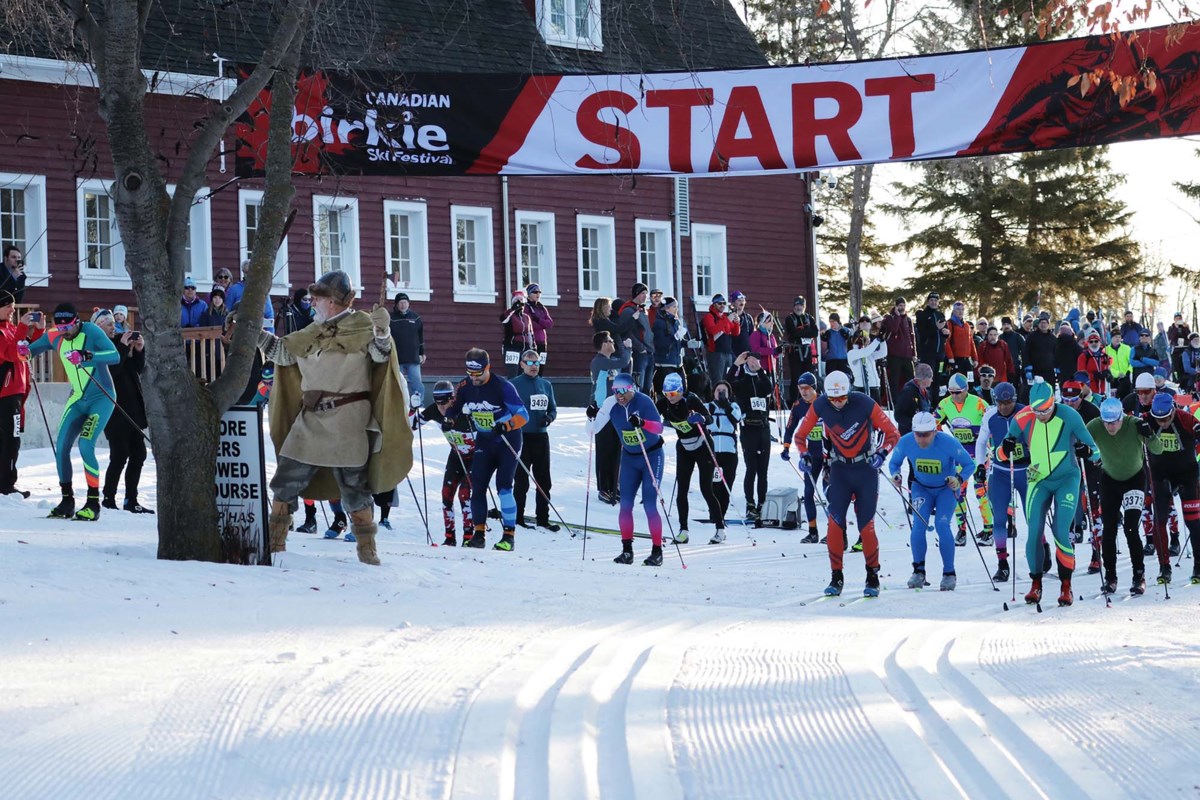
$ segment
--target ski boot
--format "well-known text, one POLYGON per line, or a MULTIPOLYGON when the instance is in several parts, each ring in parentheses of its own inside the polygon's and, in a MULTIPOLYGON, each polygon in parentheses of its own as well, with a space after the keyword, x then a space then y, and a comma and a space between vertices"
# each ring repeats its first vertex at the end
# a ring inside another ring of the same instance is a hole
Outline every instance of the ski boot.
POLYGON ((378 521, 378 526, 386 529, 390 531, 393 530, 392 524, 388 518, 384 517, 378 521))
POLYGON ((70 519, 74 516, 75 510, 75 503, 72 486, 68 483, 60 484, 62 495, 61 503, 49 512, 49 517, 54 518, 70 519))
POLYGON ((978 544, 986 546, 991 546, 993 543, 993 526, 989 524, 983 526, 982 530, 978 539, 978 544))
POLYGON ((996 572, 992 576, 993 581, 1002 583, 1008 581, 1011 575, 1008 559, 1006 558, 999 558, 998 565, 996 572))
POLYGON ((1171 532, 1168 553, 1169 557, 1174 558, 1179 556, 1181 552, 1179 536, 1178 532, 1171 532))
POLYGON ((661 546, 656 545, 652 547, 651 553, 643 562, 643 566, 661 566, 663 562, 662 550, 661 546))
POLYGON ((923 564, 914 564, 914 571, 912 575, 908 580, 907 584, 907 588, 914 589, 920 589, 929 584, 926 581, 926 574, 923 564))
POLYGON ((859 536, 856 542, 851 546, 850 550, 853 552, 863 552, 863 542, 861 536, 859 536))
POLYGON ((115 501, 115 497, 110 495, 104 495, 101 503, 101 507, 117 511, 118 507, 115 501))
POLYGON ((541 528, 553 533, 556 533, 561 530, 561 525, 551 522, 547 519, 539 519, 536 523, 537 527, 541 528))
POLYGON ((1098 574, 1101 570, 1101 554, 1099 549, 1093 547, 1091 560, 1086 573, 1090 575, 1098 574))
POLYGON ((1194 570, 1189 582, 1192 585, 1200 585, 1200 563, 1199 565, 1194 566, 1194 570))
POLYGON ((841 570, 833 570, 831 574, 831 580, 829 585, 825 588, 824 593, 827 596, 837 596, 841 595, 844 584, 844 578, 841 570))
POLYGON ((521 527, 527 529, 532 529, 536 526, 534 523, 527 520, 524 515, 518 515, 516 520, 516 524, 521 527))
POLYGON ((689 534, 687 529, 680 529, 674 537, 673 539, 673 543, 678 544, 686 544, 689 540, 689 534))
POLYGON ((1042 580, 1040 576, 1032 578, 1032 585, 1030 590, 1024 597, 1025 602, 1030 605, 1040 603, 1042 596, 1042 580))
POLYGON ((1073 526, 1070 530, 1070 535, 1072 543, 1076 545, 1081 544, 1083 541, 1084 536, 1082 528, 1073 526))
POLYGON ((347 518, 344 512, 335 512, 334 519, 329 528, 324 534, 324 539, 337 539, 347 530, 347 518))
POLYGON ((960 523, 955 538, 955 547, 965 547, 967 531, 965 523, 960 523))
POLYGON ((866 581, 863 593, 864 597, 875 598, 879 597, 880 585, 878 575, 878 568, 867 567, 866 581))
POLYGON ((614 563, 621 564, 632 564, 634 559, 633 553, 632 542, 631 540, 622 541, 622 552, 614 559, 614 563))
POLYGON ((1172 576, 1172 569, 1170 564, 1168 563, 1161 565, 1160 574, 1157 580, 1158 585, 1163 585, 1170 584, 1172 576))
POLYGON ((1145 593, 1146 583, 1144 570, 1133 572, 1131 585, 1129 591, 1130 595, 1135 596, 1140 596, 1145 593))
POLYGON ((496 543, 492 549, 496 550, 511 552, 515 549, 515 529, 511 528, 504 528, 501 540, 496 543))
POLYGON ((745 518, 748 521, 754 522, 760 520, 760 508, 751 500, 747 499, 746 504, 745 518))
POLYGON ((708 543, 711 545, 724 543, 726 536, 724 529, 718 529, 708 543))
POLYGON ((1144 556, 1151 556, 1155 555, 1155 544, 1152 536, 1147 536, 1144 546, 1144 556))
POLYGON ((940 583, 939 590, 944 592, 949 591, 954 591, 956 587, 956 575, 953 571, 949 573, 944 573, 940 583))
POLYGON ((447 547, 457 547, 457 540, 455 532, 447 532, 445 536, 442 546, 447 547))
POLYGON ((315 534, 317 530, 316 508, 315 505, 309 505, 305 504, 305 520, 303 524, 296 528, 297 532, 308 534, 315 534))
POLYGON ((486 525, 476 525, 473 535, 468 538, 466 532, 464 532, 464 538, 463 547, 482 549, 486 546, 486 525))
POLYGON ((81 521, 94 521, 99 519, 101 510, 99 491, 94 489, 89 489, 87 495, 87 500, 84 506, 76 512, 74 518, 81 521))
POLYGON ((124 503, 123 510, 130 513, 139 514, 145 514, 154 515, 155 511, 142 506, 135 500, 131 500, 127 499, 124 503))
POLYGON ((809 533, 801 541, 801 543, 808 544, 818 543, 819 539, 816 522, 811 520, 808 525, 809 533))
POLYGON ((1066 577, 1061 580, 1061 589, 1058 601, 1058 606, 1070 606, 1073 602, 1073 597, 1070 577, 1066 577))
POLYGON ((600 490, 598 494, 598 498, 600 501, 610 505, 616 505, 618 501, 616 493, 611 491, 600 490))
POLYGON ((1118 579, 1115 572, 1107 572, 1102 585, 1102 592, 1106 595, 1114 594, 1117 590, 1118 586, 1118 579))

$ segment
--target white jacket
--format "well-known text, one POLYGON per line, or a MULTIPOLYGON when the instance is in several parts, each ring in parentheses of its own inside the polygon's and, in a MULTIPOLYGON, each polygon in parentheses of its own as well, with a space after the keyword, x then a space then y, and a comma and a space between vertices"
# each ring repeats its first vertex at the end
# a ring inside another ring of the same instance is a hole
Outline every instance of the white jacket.
POLYGON ((885 358, 887 354, 886 343, 880 339, 874 339, 865 347, 853 348, 848 351, 847 357, 854 386, 859 389, 878 388, 880 384, 880 374, 875 362, 885 358))

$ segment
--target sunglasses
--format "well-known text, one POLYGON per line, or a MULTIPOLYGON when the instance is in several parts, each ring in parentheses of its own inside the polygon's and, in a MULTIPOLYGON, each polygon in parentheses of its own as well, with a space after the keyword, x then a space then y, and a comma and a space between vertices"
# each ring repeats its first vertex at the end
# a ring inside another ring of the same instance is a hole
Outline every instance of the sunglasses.
POLYGON ((614 387, 612 391, 617 395, 623 395, 629 393, 631 393, 635 391, 633 387, 614 387))
POLYGON ((524 365, 529 366, 540 366, 540 361, 535 359, 536 360, 523 360, 524 365))
POLYGON ((484 373, 485 370, 473 370, 467 369, 465 372, 468 377, 474 378, 481 377, 484 373))
POLYGON ((681 397, 683 393, 680 391, 664 391, 664 395, 669 398, 676 398, 681 397))
POLYGON ((451 403, 453 398, 449 397, 444 398, 435 398, 435 404, 440 405, 445 405, 451 403))
POLYGON ((932 437, 937 431, 924 431, 922 432, 914 432, 915 437, 932 437))
POLYGON ((965 394, 967 390, 950 390, 950 394, 954 395, 961 394, 965 394))

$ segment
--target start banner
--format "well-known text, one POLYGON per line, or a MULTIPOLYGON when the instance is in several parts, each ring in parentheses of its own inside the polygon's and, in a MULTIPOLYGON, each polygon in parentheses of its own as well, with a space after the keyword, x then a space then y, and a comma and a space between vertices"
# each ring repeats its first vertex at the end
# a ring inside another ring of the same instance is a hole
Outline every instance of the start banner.
MULTIPOLYGON (((641 74, 541 75, 305 72, 292 115, 296 171, 308 174, 443 175, 646 173, 704 175, 769 173, 858 164, 995 154, 1186 135, 1200 132, 1200 26, 1155 28, 1000 49, 885 60, 732 70, 641 74), (1108 80, 1083 95, 1080 88, 1106 69, 1120 76, 1153 75, 1124 107, 1108 80)), ((245 177, 263 174, 271 98, 268 88, 236 125, 238 174, 245 177)))

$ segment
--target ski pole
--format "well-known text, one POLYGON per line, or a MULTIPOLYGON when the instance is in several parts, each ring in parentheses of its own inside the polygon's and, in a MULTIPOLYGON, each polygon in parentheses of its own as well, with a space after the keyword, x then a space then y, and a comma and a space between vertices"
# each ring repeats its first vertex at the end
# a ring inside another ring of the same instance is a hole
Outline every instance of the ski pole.
POLYGON ((142 429, 116 400, 99 382, 95 380, 91 373, 85 370, 80 370, 87 376, 89 383, 97 388, 106 398, 112 402, 116 410, 120 411, 122 414, 147 443, 152 446, 151 440, 142 429))
MULTIPOLYGON (((1157 503, 1152 501, 1153 532, 1156 552, 1160 562, 1160 574, 1162 570, 1163 560, 1162 556, 1166 548, 1166 520, 1159 521, 1160 515, 1154 507, 1157 503), (1160 526, 1164 535, 1159 536, 1160 526)), ((1146 465, 1148 478, 1153 494, 1156 489, 1153 472, 1146 445, 1143 440, 1142 445, 1144 461, 1146 465)), ((1168 583, 1164 581, 1162 585, 1164 589, 1164 599, 1170 599, 1168 583)), ((1169 555, 1165 561, 1169 565, 1169 555)))
MULTIPOLYGON (((1087 477, 1084 460, 1077 457, 1077 464, 1080 470, 1082 478, 1084 515, 1087 522, 1092 528, 1092 533, 1091 542, 1095 551, 1100 552, 1101 546, 1092 518, 1090 507, 1090 489, 1087 477)), ((1106 590, 1106 583, 1104 579, 1103 570, 1101 570, 1101 589, 1108 605, 1109 601, 1109 596, 1106 590)))
MULTIPOLYGON (((1006 523, 1008 527, 1008 543, 1016 542, 1016 507, 1017 499, 1015 493, 1015 465, 1010 463, 1009 471, 1010 497, 1008 508, 1008 518, 1006 523)), ((1014 565, 1010 567, 1012 580, 1012 601, 1015 602, 1016 582, 1015 555, 1013 559, 1014 565)))
POLYGON ((499 434, 499 438, 503 441, 516 460, 517 464, 524 470, 535 489, 538 492, 545 498, 548 504, 560 521, 565 529, 570 533, 572 537, 575 535, 573 528, 568 524, 555 507, 549 496, 540 486, 527 465, 520 459, 519 455, 515 449, 504 434, 499 434))
MULTIPOLYGON (((427 488, 425 456, 423 444, 423 426, 417 423, 420 456, 421 460, 422 482, 423 489, 422 496, 424 503, 424 512, 423 519, 425 522, 427 537, 432 545, 432 539, 429 533, 428 524, 429 515, 428 504, 428 492, 427 488)), ((419 418, 420 395, 410 395, 410 406, 415 416, 419 418)))
POLYGON ((49 443, 56 460, 57 460, 57 455, 55 439, 51 431, 40 394, 37 381, 33 379, 31 373, 30 378, 46 429, 49 443))
POLYGON ((414 506, 423 523, 427 537, 427 542, 430 546, 434 546, 429 528, 427 516, 422 514, 421 506, 418 500, 415 492, 415 488, 410 478, 405 478, 408 484, 414 500, 414 506))
MULTIPOLYGON (((962 499, 959 504, 959 508, 965 517, 972 541, 984 567, 989 581, 994 591, 999 591, 995 584, 978 541, 977 532, 972 515, 966 501, 965 491, 962 499)), ((967 480, 963 480, 961 485, 965 488, 967 480)))
POLYGON ((588 465, 587 479, 585 485, 585 505, 583 539, 583 544, 581 560, 586 560, 586 544, 588 536, 588 525, 590 501, 590 485, 592 473, 592 463, 594 440, 594 436, 589 436, 588 465))
MULTIPOLYGON (((644 435, 639 435, 638 442, 641 451, 650 477, 658 499, 660 506, 663 506, 665 512, 665 505, 658 480, 651 465, 644 443, 644 435)), ((683 569, 687 568, 673 527, 668 516, 666 520, 683 569)))

